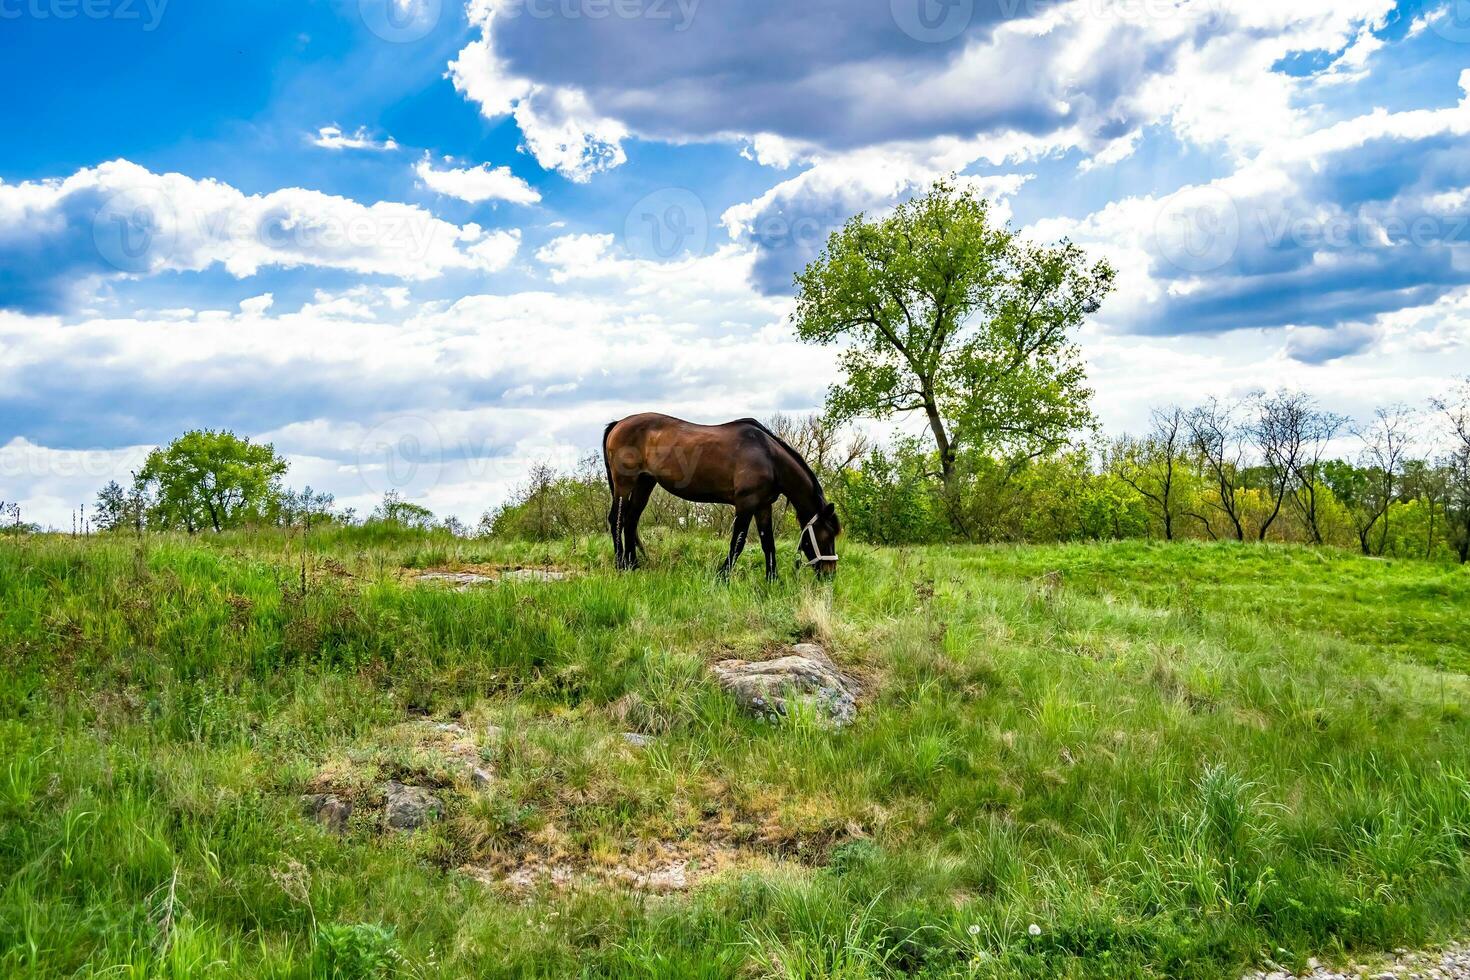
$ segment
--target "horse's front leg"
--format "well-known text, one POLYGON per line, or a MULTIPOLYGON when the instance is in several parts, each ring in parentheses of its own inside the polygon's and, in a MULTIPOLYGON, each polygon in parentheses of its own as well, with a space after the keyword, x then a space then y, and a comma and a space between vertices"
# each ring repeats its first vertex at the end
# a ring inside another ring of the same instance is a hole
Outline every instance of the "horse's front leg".
POLYGON ((765 560, 766 581, 775 581, 777 577, 777 566, 776 545, 772 517, 771 506, 767 504, 756 511, 755 520, 765 560))
POLYGON ((749 511, 737 510, 732 530, 729 552, 727 558, 720 568, 719 573, 721 578, 727 578, 732 570, 735 562, 743 550, 747 537, 749 525, 752 515, 749 511))

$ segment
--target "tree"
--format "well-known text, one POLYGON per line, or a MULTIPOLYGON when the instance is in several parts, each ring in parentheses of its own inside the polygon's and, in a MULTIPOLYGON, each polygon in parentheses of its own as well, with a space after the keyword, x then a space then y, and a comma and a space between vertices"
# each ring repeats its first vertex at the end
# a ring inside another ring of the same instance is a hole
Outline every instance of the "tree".
POLYGON ((94 509, 94 520, 99 530, 108 531, 132 530, 139 534, 144 530, 149 502, 142 489, 135 483, 130 489, 125 489, 114 479, 100 491, 94 509))
POLYGON ((1257 540, 1264 541, 1271 526, 1279 514, 1296 471, 1302 447, 1303 429, 1301 418, 1311 402, 1305 394, 1289 392, 1283 389, 1273 396, 1258 394, 1253 398, 1254 415, 1248 425, 1248 432, 1258 451, 1264 466, 1266 495, 1270 508, 1259 524, 1257 540))
POLYGON ((165 447, 151 452, 135 479, 135 488, 152 498, 151 518, 164 527, 181 527, 192 533, 207 526, 219 531, 234 527, 269 510, 279 495, 279 480, 289 467, 286 461, 277 455, 270 444, 254 444, 227 431, 192 430, 165 447))
POLYGON ((1048 247, 1024 243, 1008 227, 992 225, 988 203, 967 187, 941 179, 925 194, 899 205, 890 216, 870 219, 860 212, 830 236, 822 254, 794 278, 799 297, 791 320, 801 341, 823 344, 846 343, 839 361, 847 377, 829 391, 829 414, 836 423, 863 416, 881 419, 922 411, 932 434, 943 480, 952 482, 960 452, 969 449, 1031 458, 1059 447, 1074 431, 1091 423, 1084 367, 1071 335, 1113 288, 1114 272, 1104 260, 1088 265, 1081 249, 1067 241, 1048 247))
POLYGON ((281 524, 289 527, 299 525, 309 533, 313 525, 332 520, 335 501, 334 495, 328 492, 314 490, 309 484, 305 489, 299 492, 287 489, 280 496, 278 506, 278 516, 281 524))
POLYGON ((426 507, 404 500, 396 490, 390 490, 385 495, 382 501, 371 513, 368 519, 368 523, 393 524, 406 528, 421 530, 428 530, 433 528, 436 522, 433 512, 426 507))
MULTIPOLYGON (((1244 452, 1243 442, 1233 406, 1213 399, 1191 411, 1186 418, 1192 445, 1202 462, 1213 487, 1214 498, 1209 505, 1228 517, 1237 541, 1244 541, 1245 537, 1238 496, 1244 452)), ((1207 519, 1202 515, 1197 515, 1213 538, 1215 534, 1207 519)))
POLYGON ((1354 432, 1362 443, 1357 465, 1338 461, 1324 465, 1324 472, 1334 496, 1345 505, 1352 517, 1362 553, 1366 555, 1382 554, 1388 535, 1388 514, 1398 489, 1409 444, 1410 413, 1403 405, 1395 405, 1377 409, 1372 424, 1355 428, 1354 432), (1378 543, 1373 545, 1374 527, 1379 527, 1378 543))
POLYGON ((1125 436, 1119 440, 1114 449, 1112 463, 1114 471, 1118 478, 1159 509, 1166 540, 1174 539, 1174 520, 1178 503, 1176 493, 1179 482, 1177 476, 1186 439, 1186 417, 1182 409, 1175 406, 1168 409, 1155 409, 1152 413, 1152 427, 1145 439, 1137 440, 1125 436))
POLYGON ((1449 484, 1445 509, 1447 521, 1457 554, 1462 564, 1470 560, 1470 375, 1461 380, 1458 390, 1445 397, 1433 399, 1431 405, 1445 417, 1449 425, 1450 447, 1444 462, 1449 484))
POLYGON ((1294 439, 1298 449, 1292 468, 1292 497, 1315 544, 1324 544, 1320 516, 1320 492, 1323 486, 1323 458, 1332 440, 1347 421, 1346 417, 1318 408, 1313 400, 1306 396, 1299 396, 1293 403, 1297 409, 1292 415, 1290 421, 1296 428, 1294 439))

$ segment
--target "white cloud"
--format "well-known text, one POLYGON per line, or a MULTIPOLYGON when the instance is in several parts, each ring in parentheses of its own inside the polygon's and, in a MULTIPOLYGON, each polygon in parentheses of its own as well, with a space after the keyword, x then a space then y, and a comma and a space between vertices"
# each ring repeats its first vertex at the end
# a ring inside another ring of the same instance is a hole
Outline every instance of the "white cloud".
POLYGON ((320 127, 315 136, 309 137, 309 141, 315 146, 332 150, 343 150, 347 149, 383 152, 397 149, 399 144, 390 136, 380 140, 376 139, 369 134, 365 127, 359 127, 354 133, 346 134, 338 125, 320 127))
POLYGON ((214 179, 197 180, 179 173, 156 174, 126 160, 115 160, 61 179, 0 185, 0 262, 22 274, 0 282, 0 306, 40 310, 62 308, 101 279, 146 276, 172 271, 199 271, 218 265, 240 279, 267 267, 316 266, 416 280, 433 278, 453 269, 493 270, 504 267, 514 253, 515 232, 486 232, 475 225, 457 226, 416 206, 387 202, 368 204, 296 187, 251 196, 214 179))
POLYGON ((507 166, 491 167, 488 163, 469 168, 436 170, 427 155, 415 165, 415 172, 421 181, 432 190, 471 203, 478 203, 490 200, 502 200, 519 204, 533 204, 541 201, 541 195, 525 181, 513 174, 507 166))

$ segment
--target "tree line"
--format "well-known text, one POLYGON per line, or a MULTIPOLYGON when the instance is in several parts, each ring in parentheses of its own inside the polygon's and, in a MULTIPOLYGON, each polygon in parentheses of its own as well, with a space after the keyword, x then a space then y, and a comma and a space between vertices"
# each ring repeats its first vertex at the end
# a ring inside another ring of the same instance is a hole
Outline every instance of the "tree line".
MULTIPOLYGON (((1052 541, 1136 537, 1278 540, 1355 547, 1368 555, 1466 556, 1470 545, 1470 380, 1416 411, 1397 405, 1355 422, 1325 409, 1303 392, 1286 390, 1154 410, 1147 432, 1109 439, 1101 436, 1076 334, 1113 291, 1116 272, 1069 241, 1034 244, 992 218, 992 207, 961 179, 949 178, 881 216, 855 215, 829 237, 823 251, 794 278, 793 332, 803 342, 836 347, 841 374, 817 417, 767 420, 812 463, 853 537, 886 544, 968 541, 1052 541), (853 435, 855 422, 914 419, 924 432, 881 447, 853 435)), ((246 524, 303 526, 329 522, 538 539, 603 531, 607 491, 601 460, 593 453, 567 473, 539 464, 507 503, 484 514, 473 529, 391 494, 366 518, 335 509, 330 494, 281 488, 286 465, 269 447, 202 429, 152 453, 130 487, 109 484, 93 512, 96 526, 216 531, 246 524)), ((656 494, 644 519, 651 526, 690 528, 727 524, 725 512, 656 494)))

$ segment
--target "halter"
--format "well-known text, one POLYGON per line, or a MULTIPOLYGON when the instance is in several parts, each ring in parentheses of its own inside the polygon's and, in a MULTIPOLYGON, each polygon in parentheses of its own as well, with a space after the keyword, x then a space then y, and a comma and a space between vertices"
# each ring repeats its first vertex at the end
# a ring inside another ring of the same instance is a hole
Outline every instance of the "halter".
POLYGON ((814 530, 814 525, 823 512, 819 509, 815 515, 804 525, 798 539, 798 557, 804 557, 799 549, 802 542, 809 534, 814 556, 805 562, 805 567, 812 567, 822 561, 838 561, 838 555, 823 555, 814 530))

